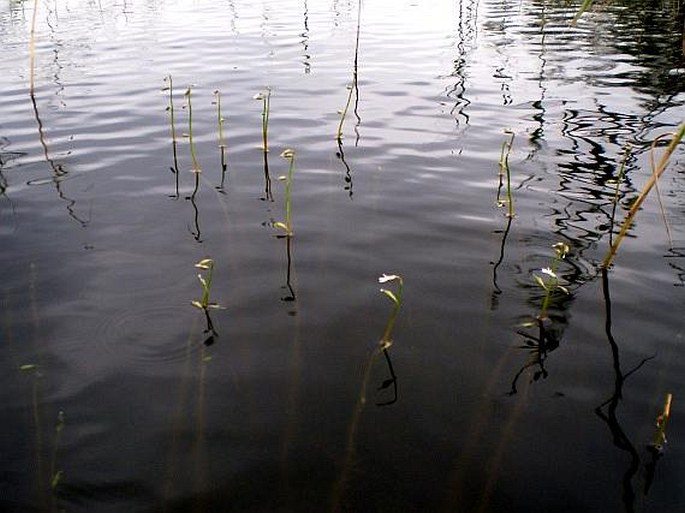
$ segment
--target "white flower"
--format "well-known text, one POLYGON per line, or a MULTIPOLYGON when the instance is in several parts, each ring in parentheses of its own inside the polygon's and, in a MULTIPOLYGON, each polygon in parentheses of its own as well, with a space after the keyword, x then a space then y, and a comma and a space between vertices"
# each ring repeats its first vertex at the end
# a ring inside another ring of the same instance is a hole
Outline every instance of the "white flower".
POLYGON ((378 278, 378 282, 381 283, 385 283, 399 279, 399 275, 388 275, 384 273, 381 277, 378 278))
POLYGON ((542 274, 549 276, 554 279, 555 279, 559 278, 557 276, 551 268, 542 268, 541 271, 542 274))

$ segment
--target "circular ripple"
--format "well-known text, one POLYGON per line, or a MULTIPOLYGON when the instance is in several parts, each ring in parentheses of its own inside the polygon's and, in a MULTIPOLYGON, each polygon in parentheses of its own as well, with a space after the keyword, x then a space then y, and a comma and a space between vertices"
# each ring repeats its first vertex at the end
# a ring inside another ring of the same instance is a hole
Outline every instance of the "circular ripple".
POLYGON ((117 312, 104 318, 95 328, 95 340, 98 346, 98 351, 113 364, 125 364, 144 368, 166 366, 183 361, 198 351, 204 339, 205 320, 203 315, 188 305, 174 306, 155 306, 131 308, 117 312))

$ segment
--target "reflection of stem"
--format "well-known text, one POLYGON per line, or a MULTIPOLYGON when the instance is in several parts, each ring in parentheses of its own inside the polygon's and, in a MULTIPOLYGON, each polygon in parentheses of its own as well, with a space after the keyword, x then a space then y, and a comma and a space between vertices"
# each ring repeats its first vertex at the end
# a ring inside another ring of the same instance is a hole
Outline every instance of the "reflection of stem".
POLYGON ((632 370, 625 374, 621 371, 619 348, 612 334, 612 320, 608 273, 607 269, 602 269, 602 283, 605 302, 605 332, 611 349, 614 373, 615 375, 613 392, 610 398, 595 408, 596 415, 606 423, 612 435, 613 443, 616 447, 630 455, 630 463, 622 479, 623 489, 623 499, 627 513, 634 512, 635 494, 632 484, 632 480, 639 468, 640 459, 637 451, 619 423, 616 412, 619 404, 623 397, 622 395, 623 385, 626 379, 654 356, 644 359, 632 370), (602 409, 608 405, 606 413, 602 409))
POLYGON ((190 202, 194 211, 194 232, 192 229, 190 230, 193 237, 197 242, 202 242, 199 221, 199 210, 196 203, 195 198, 195 194, 197 191, 197 180, 199 180, 199 174, 196 173, 196 186, 194 191, 192 195, 187 198, 190 202))
POLYGON ((264 194, 265 193, 263 200, 268 201, 273 201, 273 196, 271 188, 271 180, 269 172, 268 154, 265 150, 263 153, 263 165, 265 184, 264 194))
POLYGON ((291 302, 296 300, 296 295, 293 287, 291 283, 292 261, 292 237, 285 237, 286 241, 287 264, 286 277, 286 287, 288 291, 288 295, 280 299, 286 302, 291 302))
POLYGON ((509 395, 514 395, 518 393, 517 384, 519 379, 527 369, 538 366, 538 370, 533 373, 533 378, 529 381, 534 382, 541 378, 545 379, 548 375, 547 371, 544 364, 549 352, 555 350, 559 345, 559 341, 555 335, 545 325, 545 319, 539 318, 535 321, 538 328, 538 337, 533 336, 523 331, 518 331, 526 340, 526 345, 522 347, 531 349, 531 359, 524 365, 520 369, 515 375, 512 381, 509 395))
POLYGON ((497 275, 498 269, 504 259, 505 253, 506 242, 511 226, 514 217, 507 216, 507 223, 503 233, 500 245, 500 252, 498 260, 494 263, 493 270, 493 286, 494 288, 491 300, 491 309, 495 309, 497 305, 497 296, 502 293, 502 291, 497 282, 497 275))
POLYGON ((165 80, 168 84, 169 98, 169 103, 167 109, 169 113, 170 128, 172 141, 173 163, 173 167, 170 168, 175 177, 175 198, 179 199, 179 169, 178 162, 177 143, 175 125, 175 110, 173 100, 173 83, 171 75, 168 75, 165 80))
POLYGON ((383 402, 377 402, 376 405, 379 406, 387 406, 393 404, 397 401, 398 397, 398 390, 397 377, 394 370, 390 357, 388 348, 382 348, 382 349, 387 365, 390 378, 383 381, 377 391, 383 390, 387 388, 392 385, 393 389, 393 396, 390 400, 383 402))
MULTIPOLYGON (((68 174, 66 170, 51 157, 44 130, 43 124, 39 114, 35 93, 35 29, 38 1, 34 1, 34 10, 32 18, 29 46, 29 94, 35 118, 38 128, 39 141, 42 148, 45 160, 52 170, 52 181, 55 185, 59 197, 67 202, 67 211, 71 217, 84 227, 87 225, 87 222, 79 218, 74 211, 75 200, 69 198, 61 191, 61 181, 64 176, 68 174)), ((30 181, 30 185, 38 182, 30 181)))
POLYGON ((302 38, 302 42, 304 58, 304 62, 305 74, 309 74, 311 71, 311 65, 310 61, 311 57, 308 52, 309 44, 309 33, 308 16, 309 18, 308 5, 307 0, 304 0, 303 12, 304 24, 304 31, 300 35, 302 38))
POLYGON ((223 193, 227 168, 226 155, 226 147, 223 129, 225 120, 222 115, 221 106, 221 96, 220 91, 216 90, 214 93, 216 97, 217 111, 218 137, 218 143, 220 150, 221 178, 220 185, 215 188, 223 193))
MULTIPOLYGON (((361 20, 362 0, 359 0, 358 5, 358 11, 356 31, 355 47, 353 65, 352 84, 348 87, 349 91, 345 106, 341 113, 341 117, 338 126, 336 138, 339 142, 342 138, 344 125, 348 111, 352 101, 352 96, 355 95, 358 101, 358 61, 361 20)), ((358 114, 357 109, 358 104, 355 102, 354 112, 359 122, 361 121, 358 114)))
POLYGON ((346 160, 343 148, 342 138, 337 138, 338 151, 336 155, 340 160, 345 168, 345 175, 344 179, 346 183, 345 190, 349 191, 349 197, 352 198, 353 192, 353 183, 351 169, 346 160))

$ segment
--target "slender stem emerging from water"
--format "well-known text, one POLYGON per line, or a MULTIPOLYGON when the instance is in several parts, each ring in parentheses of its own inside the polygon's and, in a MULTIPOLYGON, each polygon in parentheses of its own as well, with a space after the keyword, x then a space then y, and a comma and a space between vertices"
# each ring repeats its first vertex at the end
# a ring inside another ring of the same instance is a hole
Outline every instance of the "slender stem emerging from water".
POLYGON ((638 197, 633 204, 624 222, 618 235, 615 240, 611 245, 601 265, 602 268, 608 268, 611 264, 622 241, 631 225, 638 211, 648 194, 655 185, 660 176, 665 172, 671 156, 680 142, 685 136, 685 123, 682 123, 677 131, 674 135, 669 145, 666 149, 650 178, 643 188, 638 197))

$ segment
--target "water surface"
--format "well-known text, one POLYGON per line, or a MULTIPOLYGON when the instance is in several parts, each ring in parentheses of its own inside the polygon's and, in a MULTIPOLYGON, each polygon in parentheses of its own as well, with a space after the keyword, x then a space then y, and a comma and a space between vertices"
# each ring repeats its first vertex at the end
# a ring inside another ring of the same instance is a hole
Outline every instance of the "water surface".
POLYGON ((618 192, 615 220, 618 224, 651 174, 649 148, 654 138, 675 130, 685 117, 685 64, 682 53, 682 19, 660 4, 619 2, 599 7, 571 26, 576 7, 537 1, 380 1, 359 3, 341 0, 20 2, 3 0, 0 10, 0 38, 6 53, 0 64, 0 264, 2 416, 0 500, 5 511, 228 511, 673 512, 685 507, 685 430, 680 405, 685 397, 684 336, 685 238, 683 152, 679 149, 659 186, 669 234, 655 196, 648 199, 604 280, 598 267, 610 243, 616 182, 627 145, 632 148, 618 192), (569 293, 554 294, 542 334, 535 321, 546 295, 533 278, 552 263, 555 243, 566 243, 571 251, 557 269, 569 293), (378 291, 381 274, 400 273, 406 286, 391 348, 381 353, 378 343, 393 305, 378 291), (194 263, 209 256, 215 263, 211 297, 224 308, 210 311, 215 343, 207 346, 206 317, 189 303, 203 294, 194 263), (284 220, 285 148, 294 148, 293 238, 279 238, 273 223, 284 220), (658 460, 648 450, 667 393, 674 395, 667 447, 658 460), (514 134, 509 160, 515 215, 507 218, 498 162, 509 130, 514 134), (267 176, 262 148, 261 103, 252 96, 271 90, 267 176), (195 194, 185 90, 192 90, 193 137, 202 174, 195 194), (220 91, 227 167, 221 168, 215 90, 220 91), (176 174, 169 114, 168 76, 172 78, 177 154, 176 174), (339 144, 335 136, 351 87, 352 95, 339 144))

